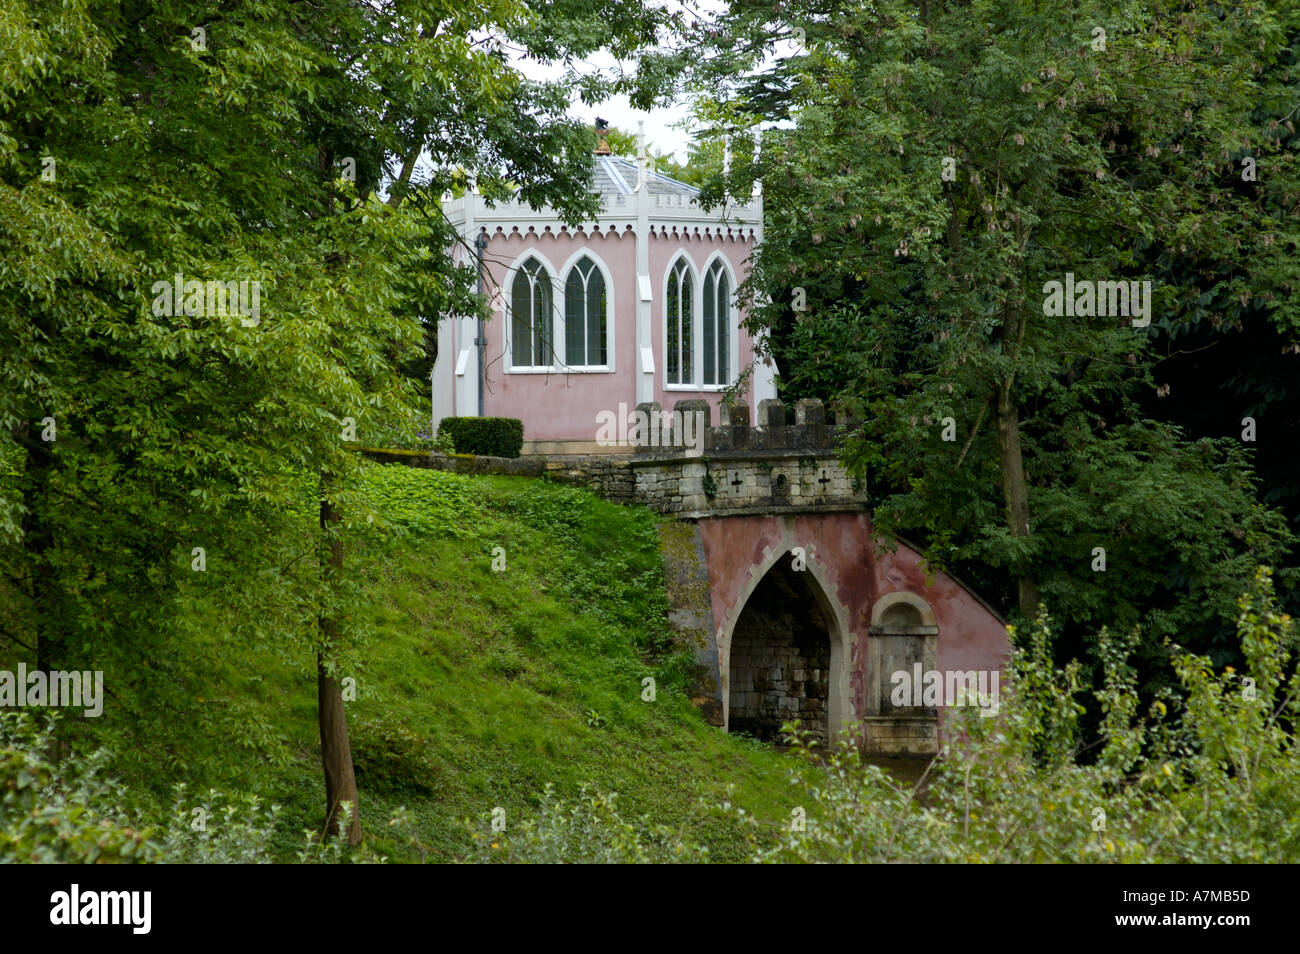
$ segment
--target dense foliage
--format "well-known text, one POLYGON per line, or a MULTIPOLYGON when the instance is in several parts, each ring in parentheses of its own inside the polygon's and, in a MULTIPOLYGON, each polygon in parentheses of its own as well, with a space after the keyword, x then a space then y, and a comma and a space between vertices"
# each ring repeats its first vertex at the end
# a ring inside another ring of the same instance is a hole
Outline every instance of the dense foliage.
POLYGON ((864 423, 846 450, 852 468, 865 478, 879 531, 920 541, 931 564, 956 570, 1026 623, 1044 603, 1057 623, 1058 660, 1083 654, 1098 628, 1144 631, 1137 653, 1144 680, 1167 681, 1163 639, 1174 637, 1221 664, 1241 661, 1233 627, 1234 601, 1260 561, 1276 565, 1285 600, 1292 600, 1294 536, 1274 504, 1288 497, 1255 476, 1255 448, 1268 448, 1268 479, 1290 486, 1292 427, 1300 320, 1299 162, 1294 149, 1300 11, 1290 2, 1223 4, 1169 0, 915 1, 733 4, 681 62, 707 100, 698 112, 708 128, 743 144, 764 132, 757 162, 738 147, 729 178, 714 177, 705 191, 716 202, 762 178, 768 219, 747 292, 756 328, 769 332, 787 398, 814 396, 848 406, 864 423), (1179 358, 1192 334, 1228 339, 1244 327, 1238 366, 1201 357, 1196 381, 1181 379, 1173 401, 1207 399, 1215 414, 1170 413, 1162 362, 1179 358), (1049 302, 1047 282, 1149 282, 1142 315, 1083 304, 1063 313, 1049 302))
POLYGON ((589 129, 566 113, 574 91, 597 97, 628 86, 622 74, 564 71, 555 81, 528 81, 506 55, 510 46, 541 60, 562 63, 604 48, 623 56, 654 40, 673 18, 642 4, 559 0, 546 4, 547 30, 523 2, 318 3, 73 0, 18 0, 0 9, 0 618, 0 651, 42 669, 100 669, 118 704, 146 722, 200 678, 179 648, 187 621, 181 592, 199 575, 213 580, 205 595, 225 598, 244 645, 311 646, 323 702, 321 729, 331 815, 339 804, 330 780, 350 787, 346 733, 335 675, 354 633, 339 517, 355 504, 358 460, 352 446, 410 440, 424 399, 410 369, 427 359, 431 323, 447 313, 478 314, 472 271, 456 263, 456 237, 440 213, 441 191, 472 179, 490 200, 514 194, 578 221, 591 212, 589 129), (304 482, 320 516, 315 540, 298 537, 304 482), (236 567, 258 586, 242 586, 229 577, 236 567))

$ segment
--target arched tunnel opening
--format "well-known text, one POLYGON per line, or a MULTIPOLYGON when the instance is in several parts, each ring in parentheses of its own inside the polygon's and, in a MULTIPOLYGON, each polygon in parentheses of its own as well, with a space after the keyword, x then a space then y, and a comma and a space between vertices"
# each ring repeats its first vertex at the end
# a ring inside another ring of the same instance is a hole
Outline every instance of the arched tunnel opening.
POLYGON ((797 719, 821 746, 827 742, 831 646, 830 628, 812 587, 817 586, 808 572, 793 569, 793 556, 788 553, 769 570, 748 599, 732 632, 729 669, 729 730, 770 742, 782 742, 781 724, 797 719))

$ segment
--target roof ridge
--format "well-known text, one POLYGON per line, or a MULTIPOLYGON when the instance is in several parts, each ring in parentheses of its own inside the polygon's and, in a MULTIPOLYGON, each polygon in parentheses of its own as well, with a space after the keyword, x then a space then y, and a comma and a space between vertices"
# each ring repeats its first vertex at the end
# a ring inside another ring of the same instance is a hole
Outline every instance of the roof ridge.
MULTIPOLYGON (((653 176, 665 181, 689 190, 697 194, 701 191, 699 187, 660 172, 647 168, 647 177, 653 176)), ((607 162, 617 162, 622 163, 633 171, 637 171, 637 163, 623 156, 610 155, 600 157, 607 162)))
POLYGON ((633 190, 616 167, 611 160, 616 157, 608 156, 602 156, 601 159, 606 170, 610 175, 616 186, 620 190, 621 194, 631 194, 633 190))

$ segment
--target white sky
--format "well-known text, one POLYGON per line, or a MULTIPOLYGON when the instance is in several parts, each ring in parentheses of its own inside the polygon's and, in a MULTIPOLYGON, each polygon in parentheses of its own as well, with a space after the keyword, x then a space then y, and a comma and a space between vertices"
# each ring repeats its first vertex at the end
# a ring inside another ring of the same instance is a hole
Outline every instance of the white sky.
MULTIPOLYGON (((568 110, 569 115, 592 125, 596 116, 606 119, 610 125, 635 134, 638 121, 644 121, 647 147, 657 152, 673 154, 677 161, 684 162, 690 137, 686 129, 673 127, 688 118, 690 110, 687 101, 680 101, 667 108, 645 111, 633 109, 625 96, 615 96, 591 107, 577 101, 568 110)), ((696 17, 709 15, 727 9, 726 0, 694 0, 685 3, 680 0, 664 0, 669 9, 683 10, 696 17)), ((522 73, 532 79, 553 79, 563 74, 563 68, 547 66, 515 57, 514 64, 522 73)), ((611 69, 618 63, 612 56, 602 53, 578 64, 580 71, 584 65, 597 69, 611 69)))

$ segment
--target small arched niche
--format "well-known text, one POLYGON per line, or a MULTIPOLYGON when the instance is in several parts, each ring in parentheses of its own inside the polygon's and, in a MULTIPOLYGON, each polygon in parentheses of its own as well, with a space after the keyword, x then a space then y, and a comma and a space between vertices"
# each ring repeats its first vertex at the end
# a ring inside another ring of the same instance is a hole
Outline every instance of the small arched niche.
POLYGON ((898 591, 881 596, 872 607, 868 647, 868 714, 885 717, 934 719, 937 715, 936 700, 924 697, 925 675, 937 671, 937 647, 938 627, 933 610, 923 598, 909 591, 898 591))
POLYGON ((871 619, 871 628, 892 628, 918 626, 937 627, 933 611, 927 602, 918 595, 909 591, 897 591, 881 596, 873 605, 871 619))
POLYGON ((888 607, 882 614, 880 624, 883 629, 905 629, 923 625, 923 618, 920 611, 910 602, 899 602, 888 607))

